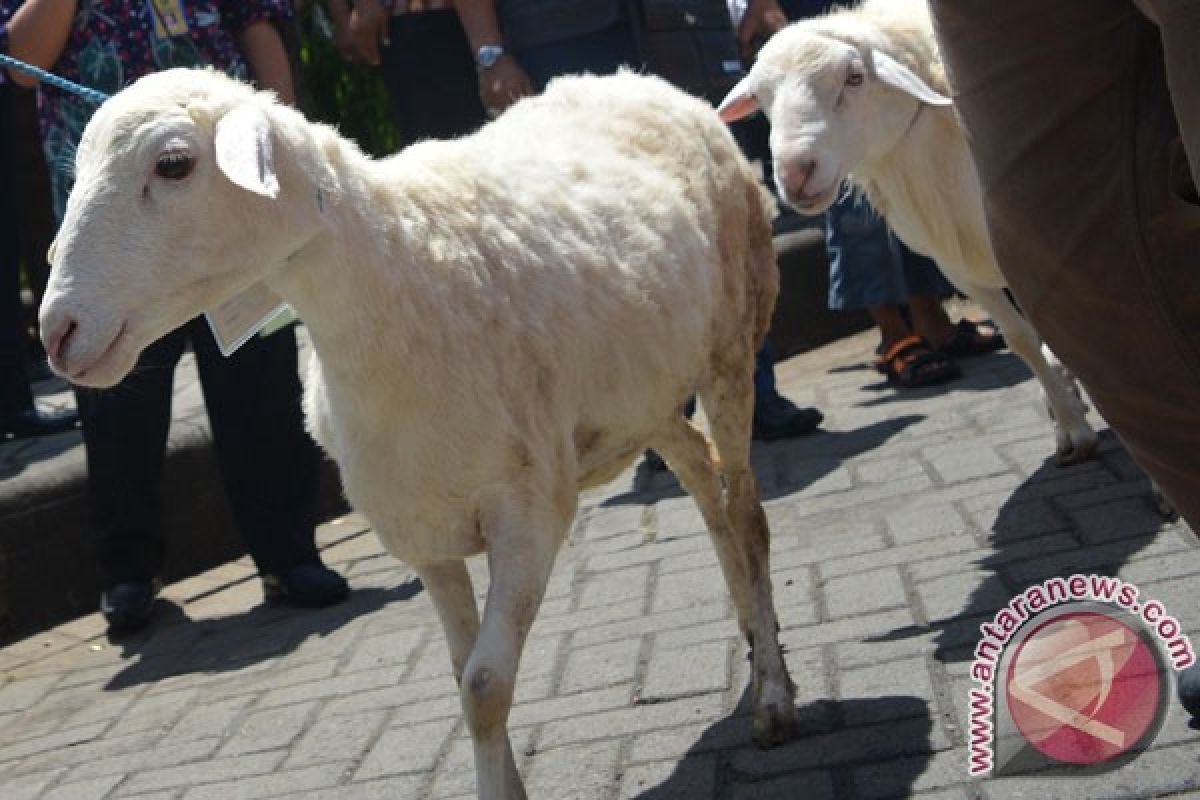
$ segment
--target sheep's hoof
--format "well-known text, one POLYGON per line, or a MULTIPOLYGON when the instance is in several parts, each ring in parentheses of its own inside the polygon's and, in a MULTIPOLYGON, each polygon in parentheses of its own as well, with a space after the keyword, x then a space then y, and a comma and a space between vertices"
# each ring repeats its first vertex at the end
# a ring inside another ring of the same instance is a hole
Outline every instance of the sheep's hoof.
POLYGON ((1087 435, 1078 435, 1074 436, 1064 435, 1060 436, 1056 453, 1056 464, 1061 467, 1070 466, 1088 461, 1094 456, 1098 445, 1098 438, 1094 432, 1089 431, 1087 435))
POLYGON ((785 743, 795 738, 797 734, 797 724, 794 703, 772 703, 757 709, 754 716, 752 737, 758 747, 768 749, 785 743))

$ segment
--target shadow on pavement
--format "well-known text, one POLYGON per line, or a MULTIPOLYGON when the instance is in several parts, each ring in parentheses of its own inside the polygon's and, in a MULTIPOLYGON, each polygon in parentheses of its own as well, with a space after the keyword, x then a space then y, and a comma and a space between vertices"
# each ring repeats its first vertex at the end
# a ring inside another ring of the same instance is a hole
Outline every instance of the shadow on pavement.
POLYGON ((114 640, 113 644, 122 647, 122 659, 136 659, 114 676, 104 688, 112 691, 186 674, 201 673, 214 674, 243 669, 254 664, 288 654, 309 638, 329 636, 354 619, 393 603, 407 601, 423 590, 420 580, 413 578, 391 589, 367 588, 352 591, 346 601, 333 607, 317 610, 261 606, 225 617, 193 621, 178 604, 160 599, 154 622, 146 631, 114 640))
MULTIPOLYGON (((841 466, 841 460, 875 449, 910 426, 925 419, 924 415, 908 414, 879 421, 851 431, 818 431, 794 439, 769 442, 755 442, 752 453, 752 465, 759 480, 761 500, 766 501, 792 494, 815 482, 841 466)), ((611 496, 601 504, 605 507, 628 504, 643 504, 686 494, 670 470, 655 471, 649 467, 646 459, 642 458, 638 464, 631 491, 611 496)))
POLYGON ((1140 471, 1110 431, 1102 431, 1100 459, 1075 467, 1060 468, 1050 458, 1005 500, 994 521, 989 541, 994 551, 977 563, 988 574, 966 597, 962 610, 946 618, 933 620, 929 628, 903 628, 868 641, 890 641, 937 632, 935 656, 943 662, 969 661, 979 636, 979 626, 1025 588, 1055 576, 1069 576, 1074 573, 1115 575, 1130 559, 1153 542, 1166 522, 1156 511, 1144 479, 1131 478, 1140 471), (1084 506, 1074 510, 1057 499, 1081 489, 1072 476, 1078 470, 1092 470, 1101 486, 1130 485, 1129 493, 1116 493, 1113 500, 1099 507, 1084 506))
POLYGON ((770 775, 771 787, 763 789, 763 797, 907 796, 929 762, 934 749, 932 739, 933 720, 927 701, 909 695, 817 701, 797 708, 800 736, 789 744, 769 750, 757 749, 750 739, 749 690, 745 690, 734 714, 708 727, 665 780, 634 795, 637 800, 686 800, 697 797, 726 796, 731 787, 738 798, 755 796, 755 780, 770 775), (854 774, 831 785, 828 770, 854 774), (777 782, 787 782, 782 791, 777 782))

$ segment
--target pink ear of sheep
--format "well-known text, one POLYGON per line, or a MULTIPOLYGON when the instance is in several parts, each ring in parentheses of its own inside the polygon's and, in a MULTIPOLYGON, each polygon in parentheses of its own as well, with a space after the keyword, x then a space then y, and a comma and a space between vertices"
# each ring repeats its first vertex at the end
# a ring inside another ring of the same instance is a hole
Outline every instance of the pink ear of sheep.
POLYGON ((241 106, 227 113, 219 119, 216 126, 214 142, 217 166, 236 185, 255 193, 273 198, 277 197, 280 189, 274 168, 271 131, 266 114, 260 109, 250 106, 241 106))
POLYGON ((758 101, 754 94, 754 89, 750 74, 747 74, 733 87, 719 105, 717 110, 720 117, 726 123, 733 122, 746 117, 760 110, 758 101))

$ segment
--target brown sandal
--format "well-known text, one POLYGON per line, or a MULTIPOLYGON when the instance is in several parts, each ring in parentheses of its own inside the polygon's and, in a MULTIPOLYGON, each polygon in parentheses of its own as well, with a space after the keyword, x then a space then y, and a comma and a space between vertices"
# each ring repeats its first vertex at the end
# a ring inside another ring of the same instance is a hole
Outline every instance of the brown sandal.
POLYGON ((894 342, 876 363, 876 368, 887 377, 889 382, 903 388, 915 388, 937 385, 955 379, 961 375, 960 369, 945 353, 934 350, 924 337, 913 335, 894 342))

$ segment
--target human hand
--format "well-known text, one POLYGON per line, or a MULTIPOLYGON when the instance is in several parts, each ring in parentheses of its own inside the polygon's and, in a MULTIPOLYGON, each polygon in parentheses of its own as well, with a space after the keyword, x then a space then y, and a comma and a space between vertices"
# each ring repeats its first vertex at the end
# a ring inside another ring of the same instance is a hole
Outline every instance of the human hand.
POLYGON ((382 0, 354 0, 353 7, 344 24, 337 26, 336 41, 339 50, 344 58, 351 63, 364 63, 378 66, 381 62, 380 45, 389 46, 389 13, 382 0))
POLYGON ((492 67, 479 70, 478 76, 480 98, 487 111, 498 113, 503 111, 522 97, 533 94, 532 84, 524 71, 512 56, 505 54, 500 57, 492 67))
POLYGON ((785 27, 789 21, 776 0, 750 0, 738 29, 738 39, 742 58, 747 62, 753 60, 758 51, 770 36, 785 27))

